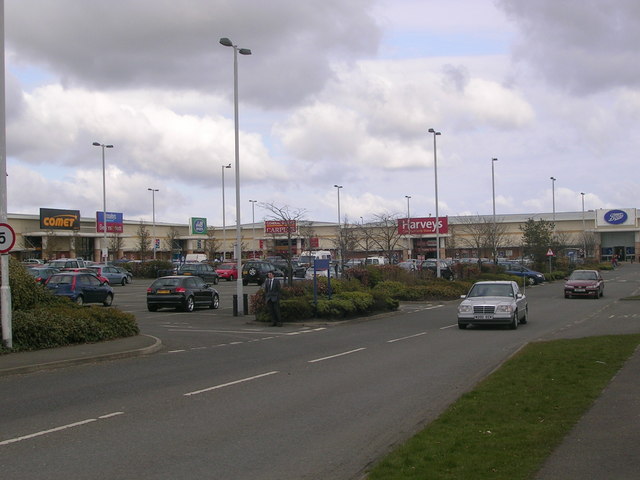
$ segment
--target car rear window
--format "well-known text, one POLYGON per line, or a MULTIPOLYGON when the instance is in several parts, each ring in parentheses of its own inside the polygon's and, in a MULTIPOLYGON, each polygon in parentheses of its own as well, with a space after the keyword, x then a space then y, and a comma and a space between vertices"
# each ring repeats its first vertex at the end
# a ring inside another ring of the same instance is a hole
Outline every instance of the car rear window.
POLYGON ((73 281, 73 276, 71 275, 59 275, 55 274, 57 275, 52 275, 50 278, 49 283, 56 284, 71 284, 73 281))
POLYGON ((172 287, 177 286, 181 284, 181 280, 180 279, 172 278, 166 278, 162 279, 155 280, 151 287, 153 288, 168 287, 172 287))

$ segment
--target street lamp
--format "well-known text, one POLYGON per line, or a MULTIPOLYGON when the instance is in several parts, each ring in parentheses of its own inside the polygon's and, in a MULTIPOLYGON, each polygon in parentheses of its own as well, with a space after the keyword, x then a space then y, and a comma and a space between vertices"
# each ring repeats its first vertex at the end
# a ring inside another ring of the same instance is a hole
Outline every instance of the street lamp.
POLYGON ((556 178, 552 176, 550 178, 552 182, 552 200, 553 222, 554 224, 553 229, 555 230, 556 213, 555 206, 555 184, 556 178))
POLYGON ((405 195, 405 197, 407 200, 407 214, 408 236, 408 259, 411 259, 411 233, 410 206, 410 202, 411 196, 405 195))
POLYGON ((340 190, 344 187, 341 185, 334 184, 334 186, 337 190, 337 198, 338 220, 338 241, 339 239, 338 248, 338 260, 341 264, 342 254, 342 245, 341 226, 341 222, 340 199, 340 190))
POLYGON ((586 245, 586 235, 585 214, 585 193, 581 191, 582 203, 582 213, 583 235, 583 254, 585 259, 587 258, 586 245))
POLYGON ((92 146, 97 146, 102 148, 102 163, 103 197, 103 245, 101 251, 101 261, 107 264, 108 256, 107 233, 107 223, 106 200, 106 188, 105 165, 105 148, 113 148, 113 145, 109 144, 102 144, 98 142, 93 142, 92 146))
POLYGON ((231 164, 221 166, 222 176, 222 212, 223 228, 222 235, 223 233, 222 247, 223 255, 222 262, 226 261, 226 222, 225 217, 226 219, 225 206, 225 188, 224 173, 226 168, 231 168, 231 164))
MULTIPOLYGON (((238 274, 237 283, 237 302, 243 302, 242 262, 241 227, 240 185, 239 139, 238 97, 238 77, 237 54, 247 55, 251 55, 251 49, 240 48, 233 44, 229 38, 224 37, 219 40, 220 45, 233 48, 234 56, 234 109, 235 131, 235 175, 236 197, 236 228, 237 270, 238 274)), ((238 312, 241 310, 237 308, 238 312)))
POLYGON ((258 200, 248 200, 251 202, 252 206, 252 217, 253 237, 253 243, 254 247, 253 252, 253 257, 255 260, 256 256, 256 251, 255 247, 256 243, 255 224, 255 204, 258 200))
POLYGON ((491 162, 492 172, 492 192, 493 214, 493 257, 494 263, 497 263, 496 240, 496 217, 495 194, 495 179, 494 168, 495 162, 499 160, 496 158, 492 158, 492 164, 491 162))
POLYGON ((152 232, 153 236, 153 260, 156 260, 156 231, 155 226, 156 228, 155 211, 155 192, 159 192, 159 189, 155 189, 149 188, 147 190, 152 192, 152 216, 153 228, 152 232))
POLYGON ((440 228, 439 221, 438 192, 437 169, 437 160, 436 141, 436 137, 442 133, 437 131, 431 128, 427 131, 433 134, 434 149, 434 166, 435 188, 435 204, 436 226, 436 277, 439 278, 441 277, 440 261, 440 228))

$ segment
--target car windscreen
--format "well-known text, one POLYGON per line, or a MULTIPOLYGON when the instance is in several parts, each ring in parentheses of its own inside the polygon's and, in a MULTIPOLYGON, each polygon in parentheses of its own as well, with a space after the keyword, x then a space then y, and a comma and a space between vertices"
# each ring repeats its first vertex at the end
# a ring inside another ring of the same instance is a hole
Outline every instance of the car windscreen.
POLYGON ((571 280, 596 280, 598 275, 594 272, 576 271, 574 272, 573 272, 569 278, 571 280))
POLYGON ((513 297, 513 290, 510 285, 490 284, 480 284, 473 287, 469 293, 468 297, 485 297, 489 296, 506 297, 513 297))
POLYGON ((71 275, 52 275, 49 280, 49 284, 71 284, 73 281, 73 276, 71 275))

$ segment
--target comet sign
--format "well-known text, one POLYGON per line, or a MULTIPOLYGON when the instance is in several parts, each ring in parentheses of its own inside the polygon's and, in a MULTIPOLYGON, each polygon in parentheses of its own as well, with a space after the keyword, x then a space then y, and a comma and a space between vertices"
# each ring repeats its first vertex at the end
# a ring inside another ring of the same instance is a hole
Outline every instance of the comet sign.
POLYGON ((15 244, 15 238, 16 240, 15 232, 12 227, 8 224, 4 223, 0 223, 0 254, 6 254, 11 250, 15 244))

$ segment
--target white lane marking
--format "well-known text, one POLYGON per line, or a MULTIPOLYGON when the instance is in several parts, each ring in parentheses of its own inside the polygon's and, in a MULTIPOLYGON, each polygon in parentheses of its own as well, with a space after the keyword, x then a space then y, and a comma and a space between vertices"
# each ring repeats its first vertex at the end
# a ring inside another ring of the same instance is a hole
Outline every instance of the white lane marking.
POLYGON ((47 430, 42 431, 31 434, 2 441, 0 441, 0 446, 6 445, 22 441, 60 431, 95 422, 101 419, 107 419, 116 416, 124 414, 124 412, 115 412, 100 416, 97 418, 87 419, 82 421, 76 422, 47 430))
POLYGON ((309 330, 305 330, 294 332, 287 333, 286 335, 290 335, 290 336, 303 334, 308 333, 316 332, 319 331, 326 330, 326 327, 319 327, 321 328, 317 328, 309 330))
POLYGON ((347 355, 361 351, 367 349, 363 347, 364 348, 360 348, 353 350, 329 356, 308 361, 308 363, 314 363, 339 357, 346 355, 347 355))
POLYGON ((458 326, 457 322, 456 324, 449 325, 444 327, 440 327, 440 330, 442 330, 450 328, 456 327, 458 326))
POLYGON ((246 378, 227 383, 219 385, 214 386, 200 390, 195 391, 183 394, 186 396, 191 396, 222 388, 229 386, 235 385, 241 383, 258 379, 267 376, 273 375, 279 373, 279 371, 272 371, 266 373, 246 378))
POLYGON ((183 349, 178 349, 180 350, 175 350, 169 351, 166 353, 179 353, 187 351, 183 349))
POLYGON ((426 333, 428 332, 423 332, 404 337, 388 340, 387 343, 393 343, 399 341, 405 340, 428 334, 426 333))

